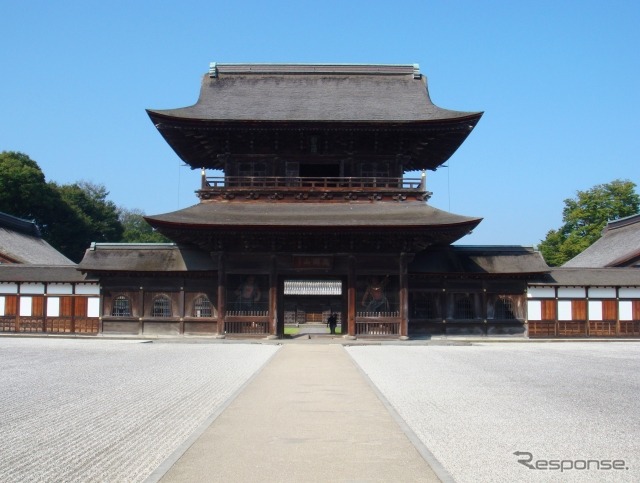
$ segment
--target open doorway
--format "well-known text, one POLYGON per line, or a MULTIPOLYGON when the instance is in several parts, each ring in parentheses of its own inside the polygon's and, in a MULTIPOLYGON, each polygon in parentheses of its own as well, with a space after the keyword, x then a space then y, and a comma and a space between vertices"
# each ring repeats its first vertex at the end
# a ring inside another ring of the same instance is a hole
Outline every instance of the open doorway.
POLYGON ((338 279, 284 279, 283 301, 282 305, 283 309, 282 319, 284 326, 283 335, 293 337, 310 336, 331 336, 330 328, 328 327, 329 317, 335 315, 334 335, 338 336, 342 334, 343 306, 343 298, 342 281, 338 279))

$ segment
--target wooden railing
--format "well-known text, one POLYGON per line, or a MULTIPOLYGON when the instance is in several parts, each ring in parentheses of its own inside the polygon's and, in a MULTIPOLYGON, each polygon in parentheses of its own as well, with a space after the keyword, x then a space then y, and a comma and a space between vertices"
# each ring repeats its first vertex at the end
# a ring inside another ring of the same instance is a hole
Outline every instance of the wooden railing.
POLYGON ((528 337, 621 337, 640 336, 640 321, 618 321, 614 320, 594 321, 586 321, 582 320, 566 321, 547 320, 545 321, 528 321, 528 337))
POLYGON ((268 321, 225 321, 225 332, 228 334, 255 334, 264 335, 268 334, 268 321))
MULTIPOLYGON (((18 332, 32 332, 63 333, 78 333, 95 334, 99 332, 99 319, 96 317, 77 317, 73 320, 69 317, 48 317, 45 319, 42 317, 19 317, 18 322, 18 332)), ((0 332, 16 332, 16 315, 10 316, 0 316, 0 332)))
POLYGON ((412 190, 416 191, 425 190, 421 179, 409 179, 393 177, 262 177, 226 176, 224 177, 204 177, 202 189, 257 188, 263 188, 283 190, 304 188, 314 190, 342 189, 347 190, 412 190))
POLYGON ((366 322, 356 321, 356 335, 360 335, 364 336, 369 335, 381 336, 396 335, 400 335, 400 322, 366 322))
POLYGON ((384 311, 386 312, 379 311, 373 312, 359 311, 355 314, 358 319, 363 318, 373 318, 377 319, 382 318, 395 318, 399 317, 399 311, 384 311))
POLYGON ((232 311, 227 311, 226 315, 229 317, 268 317, 268 310, 230 310, 232 311))

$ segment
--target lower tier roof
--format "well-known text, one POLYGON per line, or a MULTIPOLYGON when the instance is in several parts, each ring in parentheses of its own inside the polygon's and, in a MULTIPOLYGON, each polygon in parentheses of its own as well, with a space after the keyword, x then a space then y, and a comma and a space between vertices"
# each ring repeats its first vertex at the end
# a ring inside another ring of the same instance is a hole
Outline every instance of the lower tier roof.
POLYGON ((480 223, 481 218, 461 216, 431 207, 423 202, 378 202, 322 203, 305 202, 296 203, 260 202, 256 203, 215 201, 202 203, 178 211, 144 218, 156 229, 176 242, 195 245, 208 250, 254 250, 263 249, 267 246, 272 250, 308 250, 316 252, 355 251, 362 249, 417 251, 434 244, 450 244, 471 232, 480 223))
POLYGON ((422 202, 386 202, 382 203, 368 202, 334 203, 290 203, 266 202, 262 203, 217 202, 203 202, 181 210, 163 214, 144 217, 154 227, 160 229, 164 226, 179 225, 204 228, 231 227, 293 227, 297 228, 312 227, 397 227, 404 226, 419 227, 452 226, 461 225, 474 227, 483 219, 458 215, 432 207, 422 202))

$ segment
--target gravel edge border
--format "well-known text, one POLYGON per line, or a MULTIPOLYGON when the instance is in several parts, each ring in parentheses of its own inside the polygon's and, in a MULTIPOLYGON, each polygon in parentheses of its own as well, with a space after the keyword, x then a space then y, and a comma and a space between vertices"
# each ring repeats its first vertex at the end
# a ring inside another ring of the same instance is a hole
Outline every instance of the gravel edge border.
POLYGON ((437 459, 400 415, 374 383, 368 375, 352 356, 347 349, 348 345, 342 345, 343 349, 348 355, 350 360, 369 385, 379 399, 399 426, 406 436, 430 467, 442 483, 455 483, 455 479, 451 475, 437 459))

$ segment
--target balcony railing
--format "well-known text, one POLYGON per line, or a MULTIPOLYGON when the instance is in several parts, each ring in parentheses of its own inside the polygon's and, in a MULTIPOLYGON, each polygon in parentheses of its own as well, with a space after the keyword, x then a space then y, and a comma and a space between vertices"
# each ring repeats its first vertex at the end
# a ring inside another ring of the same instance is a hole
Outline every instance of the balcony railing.
POLYGON ((365 199, 375 200, 390 199, 402 201, 411 197, 423 201, 429 198, 431 193, 427 192, 425 186, 425 178, 414 179, 394 177, 292 177, 246 176, 207 177, 203 175, 201 189, 197 191, 200 198, 206 200, 218 197, 226 199, 242 198, 253 200, 265 197, 275 200, 279 200, 293 197, 297 200, 318 199, 328 200, 344 198, 348 200, 365 199))
POLYGON ((204 177, 202 189, 211 188, 215 189, 232 188, 258 188, 281 189, 297 189, 301 188, 323 190, 338 188, 348 190, 360 189, 377 190, 384 189, 399 190, 417 190, 424 189, 423 180, 419 178, 410 179, 393 177, 265 177, 228 176, 224 177, 204 177))

